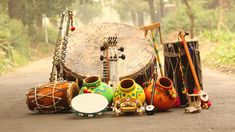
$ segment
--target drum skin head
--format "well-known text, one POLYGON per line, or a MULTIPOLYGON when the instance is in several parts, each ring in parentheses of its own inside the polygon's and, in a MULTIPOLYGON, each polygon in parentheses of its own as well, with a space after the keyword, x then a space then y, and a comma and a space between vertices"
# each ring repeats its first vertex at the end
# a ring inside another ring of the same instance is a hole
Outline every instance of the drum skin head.
POLYGON ((86 77, 95 75, 101 77, 103 72, 103 65, 100 59, 100 55, 102 55, 102 51, 100 51, 100 46, 102 46, 104 41, 104 37, 117 37, 117 48, 123 47, 125 52, 120 53, 120 51, 118 56, 121 56, 123 53, 126 57, 125 60, 118 60, 119 74, 120 78, 126 77, 132 74, 140 72, 144 68, 152 61, 153 53, 153 49, 150 45, 148 39, 144 36, 144 32, 135 27, 130 26, 125 24, 115 23, 97 23, 95 24, 91 24, 84 27, 78 29, 71 33, 69 37, 67 51, 67 55, 65 65, 66 69, 68 69, 73 73, 78 76, 86 77))
POLYGON ((104 110, 108 105, 108 101, 104 96, 97 94, 92 93, 88 93, 86 94, 82 94, 77 96, 73 98, 71 104, 73 109, 77 112, 87 114, 97 113, 104 110))

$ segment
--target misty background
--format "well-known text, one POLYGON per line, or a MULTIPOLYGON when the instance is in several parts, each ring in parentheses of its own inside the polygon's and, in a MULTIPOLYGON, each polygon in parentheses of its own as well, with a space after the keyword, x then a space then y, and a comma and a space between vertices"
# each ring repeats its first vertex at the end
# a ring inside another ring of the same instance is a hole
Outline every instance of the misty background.
POLYGON ((200 48, 203 64, 209 67, 215 68, 230 72, 235 66, 235 24, 233 20, 235 16, 235 0, 149 0, 0 0, 0 74, 10 70, 15 67, 21 66, 44 57, 50 56, 53 54, 58 30, 58 25, 61 13, 66 10, 72 10, 74 14, 74 24, 77 29, 90 23, 105 22, 116 22, 125 23, 134 26, 139 27, 150 24, 154 22, 161 22, 163 37, 163 41, 165 42, 177 39, 177 33, 181 30, 190 31, 190 38, 196 38, 199 40, 200 48))

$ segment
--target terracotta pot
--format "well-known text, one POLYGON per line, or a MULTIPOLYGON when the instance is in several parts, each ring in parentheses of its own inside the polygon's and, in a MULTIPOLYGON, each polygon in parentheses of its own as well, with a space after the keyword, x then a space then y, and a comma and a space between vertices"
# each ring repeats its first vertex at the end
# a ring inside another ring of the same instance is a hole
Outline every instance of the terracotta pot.
POLYGON ((106 97, 109 103, 112 103, 113 96, 114 92, 112 88, 113 87, 111 87, 107 84, 101 81, 101 79, 97 76, 90 76, 92 77, 85 78, 83 81, 83 87, 81 89, 79 94, 88 93, 95 93, 100 94, 106 97))
MULTIPOLYGON (((155 88, 156 88, 155 91, 153 103, 154 106, 156 107, 157 111, 165 111, 175 106, 176 102, 176 98, 177 94, 175 89, 174 89, 172 81, 169 78, 163 77, 157 80, 155 88)), ((153 83, 151 83, 145 88, 146 102, 148 104, 150 104, 151 100, 152 87, 153 83)))
POLYGON ((114 96, 113 100, 115 104, 116 100, 118 100, 124 98, 132 98, 139 99, 143 104, 145 101, 145 94, 143 88, 132 79, 128 78, 125 79, 121 80, 118 85, 117 88, 116 93, 115 91, 114 96))

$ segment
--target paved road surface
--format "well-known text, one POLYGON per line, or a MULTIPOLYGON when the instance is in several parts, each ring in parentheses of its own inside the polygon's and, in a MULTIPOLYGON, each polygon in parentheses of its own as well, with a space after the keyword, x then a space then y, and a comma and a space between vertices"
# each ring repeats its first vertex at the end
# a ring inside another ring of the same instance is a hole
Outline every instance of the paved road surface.
POLYGON ((148 132, 171 131, 173 132, 188 131, 235 131, 235 75, 228 75, 207 69, 203 69, 204 81, 204 88, 209 94, 213 104, 212 108, 208 110, 204 110, 200 113, 196 114, 185 114, 182 108, 172 109, 168 112, 158 113, 153 116, 149 116, 145 115, 141 116, 128 116, 116 117, 110 112, 101 118, 91 119, 83 119, 76 117, 73 113, 63 114, 35 114, 28 110, 25 103, 25 94, 26 90, 32 87, 36 84, 40 83, 42 84, 47 82, 51 66, 50 59, 43 59, 19 69, 13 73, 9 73, 0 77, 0 132, 57 132, 99 132, 110 131, 114 132, 118 131, 123 132, 148 132))

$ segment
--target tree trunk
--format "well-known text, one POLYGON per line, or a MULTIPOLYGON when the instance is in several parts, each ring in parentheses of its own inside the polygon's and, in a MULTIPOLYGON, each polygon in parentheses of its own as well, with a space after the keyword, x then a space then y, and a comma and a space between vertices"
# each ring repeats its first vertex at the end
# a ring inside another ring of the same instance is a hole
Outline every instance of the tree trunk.
POLYGON ((190 38, 193 39, 194 37, 194 32, 195 22, 194 21, 195 17, 193 13, 192 9, 188 2, 188 0, 183 0, 185 5, 186 5, 186 10, 188 15, 190 19, 190 38))
POLYGON ((8 3, 8 14, 10 18, 13 18, 18 19, 18 1, 20 0, 9 0, 8 3))
POLYGON ((136 17, 136 13, 135 12, 131 12, 131 16, 133 24, 136 25, 137 25, 137 23, 136 20, 137 22, 136 17))
POLYGON ((219 6, 219 18, 217 26, 217 30, 220 31, 221 29, 222 22, 223 18, 223 0, 219 0, 218 2, 219 6))
POLYGON ((165 15, 164 11, 164 7, 165 5, 164 0, 160 0, 160 18, 164 17, 164 13, 165 15))
POLYGON ((144 24, 144 12, 138 12, 138 26, 143 26, 144 24))
POLYGON ((154 4, 154 0, 148 0, 149 8, 150 15, 151 19, 151 21, 153 24, 156 20, 155 8, 154 4))

